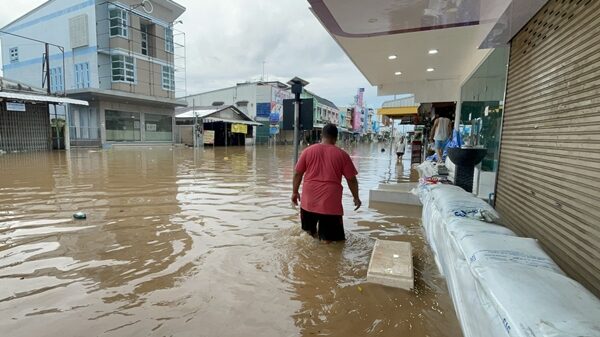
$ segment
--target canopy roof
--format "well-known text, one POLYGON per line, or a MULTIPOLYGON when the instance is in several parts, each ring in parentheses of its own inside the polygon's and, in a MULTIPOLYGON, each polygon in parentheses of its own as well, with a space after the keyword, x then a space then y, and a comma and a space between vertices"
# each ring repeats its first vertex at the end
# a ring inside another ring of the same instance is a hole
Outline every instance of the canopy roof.
POLYGON ((198 118, 204 123, 221 122, 237 124, 253 125, 257 126, 262 125, 252 119, 252 118, 236 107, 232 105, 227 106, 186 108, 176 109, 176 119, 189 119, 198 118))

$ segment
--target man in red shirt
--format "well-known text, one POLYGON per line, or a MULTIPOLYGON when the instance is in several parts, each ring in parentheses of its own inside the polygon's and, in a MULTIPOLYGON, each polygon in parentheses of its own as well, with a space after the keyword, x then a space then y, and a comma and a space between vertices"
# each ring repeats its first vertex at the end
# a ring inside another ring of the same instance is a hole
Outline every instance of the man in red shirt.
POLYGON ((346 178, 350 190, 354 198, 355 211, 362 205, 358 192, 358 182, 356 177, 358 173, 348 154, 336 146, 338 131, 336 126, 332 124, 326 124, 322 132, 322 142, 311 146, 303 151, 296 166, 293 181, 293 193, 291 199, 294 204, 298 206, 298 200, 301 200, 301 215, 302 229, 324 241, 340 241, 345 239, 342 217, 343 213, 342 200, 342 175, 346 178), (299 187, 304 177, 304 181, 301 199, 299 195, 299 187))

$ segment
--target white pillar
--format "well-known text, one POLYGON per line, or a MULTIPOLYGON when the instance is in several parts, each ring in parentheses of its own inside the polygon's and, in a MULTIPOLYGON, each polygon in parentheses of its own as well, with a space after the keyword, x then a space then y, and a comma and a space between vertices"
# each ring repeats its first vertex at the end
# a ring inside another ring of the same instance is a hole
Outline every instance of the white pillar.
POLYGON ((459 131, 460 127, 461 111, 462 107, 461 96, 461 91, 459 87, 456 103, 455 116, 454 129, 457 131, 459 131))
POLYGON ((71 105, 66 103, 65 108, 65 133, 64 137, 65 141, 65 150, 70 150, 70 114, 71 108, 70 110, 71 105))

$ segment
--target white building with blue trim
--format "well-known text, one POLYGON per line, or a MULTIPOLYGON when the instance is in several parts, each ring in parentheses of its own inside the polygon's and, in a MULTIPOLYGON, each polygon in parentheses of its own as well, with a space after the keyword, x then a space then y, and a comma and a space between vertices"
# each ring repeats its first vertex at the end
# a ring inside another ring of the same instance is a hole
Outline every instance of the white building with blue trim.
POLYGON ((2 45, 2 64, 4 76, 34 86, 48 85, 44 80, 45 70, 50 72, 50 88, 52 93, 89 101, 90 107, 73 107, 64 115, 69 121, 71 145, 92 146, 115 143, 160 142, 172 143, 173 139, 174 107, 187 105, 184 101, 177 100, 179 90, 184 89, 185 63, 183 45, 177 42, 173 27, 175 22, 185 11, 184 7, 171 0, 124 0, 116 1, 94 0, 50 0, 0 29, 8 34, 0 34, 2 45), (59 47, 49 46, 49 69, 43 68, 44 44, 31 41, 26 37, 64 47, 64 53, 59 47))

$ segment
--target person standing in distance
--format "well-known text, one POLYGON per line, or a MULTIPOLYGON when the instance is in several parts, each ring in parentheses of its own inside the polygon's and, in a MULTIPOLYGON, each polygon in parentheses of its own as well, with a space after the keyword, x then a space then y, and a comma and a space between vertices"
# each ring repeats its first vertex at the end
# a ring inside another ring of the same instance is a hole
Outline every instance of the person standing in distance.
POLYGON ((301 221, 303 230, 325 242, 338 241, 344 241, 345 237, 342 218, 343 214, 342 197, 343 187, 341 183, 343 175, 347 182, 354 199, 355 210, 359 209, 362 203, 359 197, 358 181, 356 177, 358 173, 348 153, 336 146, 338 131, 334 124, 328 124, 323 127, 321 143, 313 145, 303 151, 296 166, 293 181, 293 191, 291 199, 294 205, 298 205, 299 200, 301 204, 301 221), (302 197, 300 198, 299 189, 303 179, 302 197))
POLYGON ((402 162, 403 156, 405 152, 406 148, 406 138, 403 136, 401 136, 399 140, 396 144, 396 147, 397 161, 402 162))
POLYGON ((435 114, 436 118, 431 132, 430 141, 434 143, 435 148, 438 158, 438 164, 443 164, 443 151, 447 141, 450 137, 452 128, 450 118, 442 117, 437 111, 435 114))

